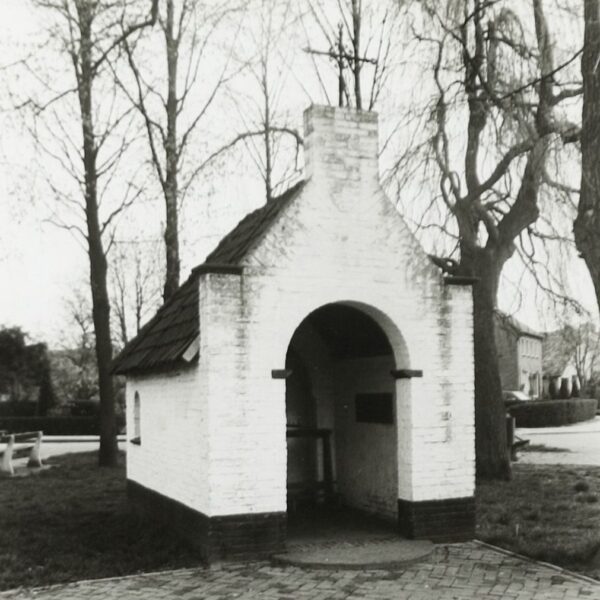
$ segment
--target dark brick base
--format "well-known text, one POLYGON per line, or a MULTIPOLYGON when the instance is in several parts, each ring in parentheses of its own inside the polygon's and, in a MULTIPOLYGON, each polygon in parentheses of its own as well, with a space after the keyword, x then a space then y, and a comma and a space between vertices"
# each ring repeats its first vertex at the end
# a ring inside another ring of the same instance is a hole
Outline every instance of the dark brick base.
POLYGON ((127 480, 127 492, 130 500, 176 531, 198 550, 200 557, 207 562, 229 559, 248 559, 265 558, 284 549, 286 533, 286 512, 232 515, 209 517, 153 490, 147 488, 131 480, 127 480))
POLYGON ((400 499, 398 503, 398 518, 400 533, 410 539, 428 539, 435 542, 455 542, 468 540, 475 537, 475 501, 474 497, 450 499, 412 502, 400 499))

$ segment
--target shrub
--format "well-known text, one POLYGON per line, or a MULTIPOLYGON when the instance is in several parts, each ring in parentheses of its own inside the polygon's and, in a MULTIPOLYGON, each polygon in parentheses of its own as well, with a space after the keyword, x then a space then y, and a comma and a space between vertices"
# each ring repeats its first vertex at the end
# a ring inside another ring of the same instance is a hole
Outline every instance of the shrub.
POLYGON ((0 403, 0 418, 5 417, 32 417, 36 415, 37 407, 37 402, 31 401, 9 401, 0 403))
POLYGON ((577 492, 588 492, 590 488, 589 484, 585 481, 578 481, 574 486, 574 490, 577 492))
MULTIPOLYGON (((0 417, 0 430, 5 430, 12 433, 35 431, 41 430, 46 435, 68 436, 73 435, 99 435, 99 421, 98 417, 92 416, 76 417, 70 416, 50 416, 46 417, 0 417)), ((125 416, 122 414, 115 416, 116 425, 118 433, 124 433, 125 429, 125 416)))
POLYGON ((564 400, 551 400, 523 402, 517 405, 511 406, 509 410, 511 416, 515 417, 517 427, 537 427, 560 426, 591 419, 596 415, 597 403, 596 399, 588 399, 573 398, 564 400))
POLYGON ((75 417, 79 417, 88 416, 86 417, 97 416, 99 413, 99 404, 97 401, 89 400, 78 400, 69 404, 70 408, 71 415, 75 417))
POLYGON ((41 430, 46 435, 99 435, 98 419, 95 417, 10 417, 4 418, 0 417, 0 430, 6 430, 12 433, 41 430))

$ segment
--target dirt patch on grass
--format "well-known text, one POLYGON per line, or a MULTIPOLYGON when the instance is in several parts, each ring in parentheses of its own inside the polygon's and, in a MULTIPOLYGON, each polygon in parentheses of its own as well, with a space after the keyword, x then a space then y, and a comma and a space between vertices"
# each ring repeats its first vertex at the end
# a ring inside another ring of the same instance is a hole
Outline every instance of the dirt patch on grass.
POLYGON ((199 561, 189 548, 156 523, 134 512, 127 503, 123 461, 117 469, 98 469, 96 452, 61 456, 49 461, 54 467, 26 477, 2 478, 0 484, 0 589, 8 589, 20 586, 35 586, 84 579, 116 576, 140 572, 199 565, 199 561))
POLYGON ((600 467, 575 467, 571 466, 518 464, 513 466, 513 480, 509 482, 479 482, 477 490, 477 534, 480 539, 539 560, 546 561, 600 579, 600 561, 594 559, 600 550, 600 467))

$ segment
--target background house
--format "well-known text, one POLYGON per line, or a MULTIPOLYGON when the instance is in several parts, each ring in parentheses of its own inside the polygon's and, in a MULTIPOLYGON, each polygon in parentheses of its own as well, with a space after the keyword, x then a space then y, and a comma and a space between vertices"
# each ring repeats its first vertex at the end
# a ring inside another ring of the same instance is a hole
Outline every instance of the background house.
POLYGON ((544 336, 511 316, 498 311, 495 316, 495 335, 497 347, 500 376, 503 390, 522 390, 533 398, 539 398, 542 393, 542 361, 544 336))

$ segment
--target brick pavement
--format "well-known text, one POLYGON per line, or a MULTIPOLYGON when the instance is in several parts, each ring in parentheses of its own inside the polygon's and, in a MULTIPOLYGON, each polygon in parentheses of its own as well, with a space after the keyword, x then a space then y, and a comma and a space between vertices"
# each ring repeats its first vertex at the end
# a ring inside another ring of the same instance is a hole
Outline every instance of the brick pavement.
POLYGON ((375 570, 316 570, 272 565, 268 563, 227 564, 209 569, 190 569, 85 582, 27 590, 14 590, 0 593, 0 600, 35 598, 41 600, 102 600, 110 598, 156 600, 227 600, 231 599, 298 600, 386 600, 467 600, 478 599, 545 600, 600 599, 600 584, 542 564, 521 559, 474 542, 437 547, 433 555, 426 560, 397 571, 375 570))

